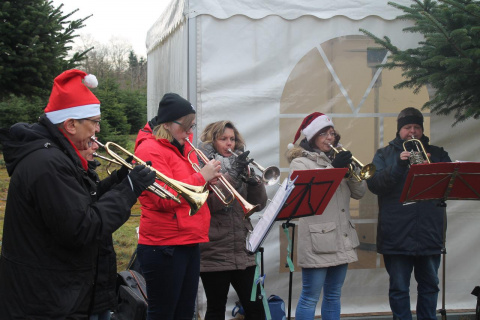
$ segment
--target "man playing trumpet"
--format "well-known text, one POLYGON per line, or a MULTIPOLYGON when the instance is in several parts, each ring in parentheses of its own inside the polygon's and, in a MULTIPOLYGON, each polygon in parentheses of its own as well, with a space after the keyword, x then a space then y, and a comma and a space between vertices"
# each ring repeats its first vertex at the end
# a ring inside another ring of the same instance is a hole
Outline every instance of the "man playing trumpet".
POLYGON ((98 84, 95 77, 79 70, 71 69, 56 77, 45 113, 36 124, 17 123, 8 130, 2 130, 0 137, 8 173, 11 178, 6 206, 0 267, 0 319, 86 319, 91 310, 99 245, 99 240, 109 236, 129 218, 131 209, 140 194, 155 181, 155 173, 144 166, 138 166, 105 192, 101 198, 96 197, 97 186, 88 175, 88 162, 81 153, 92 145, 91 137, 100 130, 100 102, 87 87, 94 87, 98 84))
POLYGON ((402 110, 397 117, 397 135, 386 147, 377 150, 372 163, 376 166, 376 173, 367 183, 370 191, 377 195, 379 207, 377 241, 377 252, 383 254, 385 266, 390 277, 389 300, 394 319, 408 320, 412 319, 409 290, 411 274, 413 269, 418 285, 417 289, 418 293, 416 310, 418 319, 436 319, 436 310, 439 287, 438 271, 443 245, 443 209, 438 206, 439 201, 435 200, 418 202, 406 205, 399 202, 409 169, 411 150, 404 150, 405 141, 416 139, 416 143, 422 144, 419 148, 425 150, 423 162, 427 162, 427 156, 430 162, 451 162, 447 152, 443 148, 435 146, 429 144, 429 138, 423 134, 423 116, 419 110, 410 107, 402 110))

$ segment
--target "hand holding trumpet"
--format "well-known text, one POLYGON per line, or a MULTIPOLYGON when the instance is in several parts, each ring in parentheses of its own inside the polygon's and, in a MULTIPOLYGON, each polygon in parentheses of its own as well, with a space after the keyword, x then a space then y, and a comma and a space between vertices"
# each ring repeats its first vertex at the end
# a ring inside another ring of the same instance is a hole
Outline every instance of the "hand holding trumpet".
MULTIPOLYGON (((403 166, 407 166, 410 164, 411 164, 412 151, 402 151, 400 154, 400 164, 403 166)), ((425 159, 424 159, 422 163, 425 164, 429 163, 429 161, 425 159)), ((432 157, 430 153, 426 153, 426 154, 428 158, 432 157)), ((422 164, 420 163, 414 163, 417 164, 422 164)))
POLYGON ((203 178, 204 177, 205 181, 215 184, 220 176, 222 176, 221 172, 220 174, 221 165, 220 161, 213 159, 209 161, 198 171, 202 174, 203 178))
POLYGON ((154 171, 150 170, 148 166, 142 165, 138 165, 133 168, 127 176, 133 191, 138 198, 143 191, 153 184, 154 184, 156 175, 154 171))

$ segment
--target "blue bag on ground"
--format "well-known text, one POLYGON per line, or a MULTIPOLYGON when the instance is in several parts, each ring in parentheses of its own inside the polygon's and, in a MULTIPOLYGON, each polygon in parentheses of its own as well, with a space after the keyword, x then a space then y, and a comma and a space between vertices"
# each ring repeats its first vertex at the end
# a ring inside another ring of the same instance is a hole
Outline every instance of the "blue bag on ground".
POLYGON ((282 298, 276 295, 270 295, 268 299, 268 303, 271 315, 272 320, 286 320, 285 305, 285 304, 282 298))

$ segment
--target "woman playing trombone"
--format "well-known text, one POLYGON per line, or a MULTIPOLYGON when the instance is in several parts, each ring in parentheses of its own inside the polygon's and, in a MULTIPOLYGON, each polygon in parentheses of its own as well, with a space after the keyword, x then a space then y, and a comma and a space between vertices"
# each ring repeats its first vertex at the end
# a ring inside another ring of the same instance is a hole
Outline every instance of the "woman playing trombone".
MULTIPOLYGON (((349 213, 350 198, 359 199, 365 194, 366 186, 365 181, 356 179, 350 175, 342 180, 325 210, 321 215, 310 216, 299 219, 298 256, 298 264, 302 269, 302 291, 297 305, 295 319, 300 320, 314 320, 316 305, 323 289, 323 299, 321 307, 322 320, 340 320, 340 301, 341 291, 346 275, 348 264, 358 260, 355 248, 359 245, 358 237, 349 213)), ((314 112, 304 119, 295 136, 294 144, 302 133, 306 136, 297 147, 290 145, 286 155, 290 164, 290 172, 297 170, 303 170, 337 168, 348 168, 352 161, 352 155, 350 151, 341 151, 336 154, 332 147, 338 143, 339 137, 330 118, 322 113, 314 112)))
MULTIPOLYGON (((252 302, 250 300, 255 270, 255 258, 246 251, 246 237, 253 228, 249 218, 245 218, 245 213, 238 201, 232 198, 232 194, 219 182, 215 184, 223 196, 211 192, 207 201, 211 214, 211 219, 209 235, 210 242, 200 244, 201 254, 201 277, 207 299, 206 320, 221 320, 225 319, 227 297, 230 285, 234 288, 245 311, 245 320, 265 320, 263 306, 260 300, 252 302)), ((199 150, 208 158, 220 161, 221 165, 221 171, 228 182, 233 187, 249 202, 260 205, 260 210, 264 208, 267 198, 265 187, 260 178, 249 168, 247 156, 249 151, 244 152, 244 140, 232 122, 228 121, 220 121, 209 124, 201 134, 199 150), (236 156, 232 152, 240 154, 236 156)))
MULTIPOLYGON (((210 217, 208 206, 203 205, 194 215, 190 215, 191 211, 189 204, 180 196, 181 203, 161 198, 151 192, 144 192, 139 199, 142 206, 139 232, 138 257, 146 282, 148 301, 148 320, 190 319, 193 317, 199 280, 200 256, 199 243, 207 242, 210 217)), ((193 169, 191 162, 198 163, 196 155, 188 152, 192 149, 185 141, 193 136, 192 132, 195 125, 195 111, 190 102, 174 93, 166 93, 160 102, 155 126, 151 135, 141 134, 142 142, 136 144, 135 155, 144 161, 151 161, 152 167, 172 179, 194 186, 202 186, 220 176, 220 163, 214 160, 210 161, 198 172, 193 169)))

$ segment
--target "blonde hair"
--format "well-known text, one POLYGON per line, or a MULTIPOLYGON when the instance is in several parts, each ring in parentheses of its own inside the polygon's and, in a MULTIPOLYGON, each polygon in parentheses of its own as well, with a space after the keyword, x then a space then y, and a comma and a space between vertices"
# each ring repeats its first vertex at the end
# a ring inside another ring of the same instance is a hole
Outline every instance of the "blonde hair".
MULTIPOLYGON (((174 139, 172 135, 168 129, 166 129, 164 125, 165 123, 161 123, 153 128, 152 133, 154 137, 158 140, 161 139, 165 139, 171 142, 174 140, 174 139)), ((194 120, 195 120, 196 115, 194 114, 189 114, 176 120, 175 121, 179 122, 183 130, 188 131, 192 125, 194 120)), ((165 122, 167 123, 165 124, 170 124, 174 122, 172 121, 170 122, 165 122)))
POLYGON ((223 121, 218 121, 210 124, 206 126, 201 135, 200 140, 204 143, 209 143, 214 145, 215 140, 223 134, 226 128, 230 128, 234 131, 235 139, 235 149, 243 151, 245 146, 245 142, 243 138, 232 122, 227 120, 221 120, 223 121))

